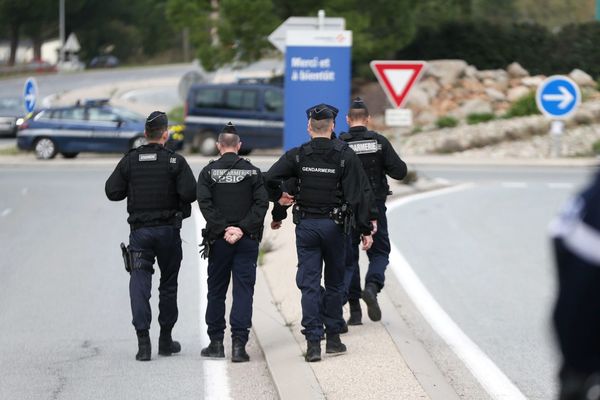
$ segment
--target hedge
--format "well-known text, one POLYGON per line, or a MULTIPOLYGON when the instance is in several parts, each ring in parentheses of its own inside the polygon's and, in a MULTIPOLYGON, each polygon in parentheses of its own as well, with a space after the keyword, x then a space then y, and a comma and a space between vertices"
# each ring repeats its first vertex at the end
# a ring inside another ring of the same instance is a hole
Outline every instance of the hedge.
POLYGON ((420 59, 424 60, 445 59, 462 59, 480 69, 495 69, 504 68, 514 61, 518 62, 531 73, 548 75, 560 73, 568 73, 575 68, 579 68, 596 77, 600 77, 600 52, 597 47, 600 42, 600 22, 592 22, 565 26, 558 32, 553 33, 543 26, 536 24, 522 24, 500 25, 483 22, 452 22, 442 25, 438 29, 424 28, 418 31, 412 43, 397 53, 398 59, 420 59))

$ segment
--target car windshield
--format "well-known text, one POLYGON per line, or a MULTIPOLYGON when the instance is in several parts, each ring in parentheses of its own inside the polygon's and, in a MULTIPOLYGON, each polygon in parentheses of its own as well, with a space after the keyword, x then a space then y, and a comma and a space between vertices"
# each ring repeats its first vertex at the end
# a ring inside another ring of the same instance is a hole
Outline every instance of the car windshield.
POLYGON ((145 121, 145 117, 140 114, 137 113, 126 109, 121 108, 113 107, 112 111, 116 115, 120 117, 121 119, 129 121, 137 122, 141 122, 145 121))
POLYGON ((24 109, 23 100, 20 98, 14 98, 0 98, 0 113, 12 113, 18 115, 24 114, 24 109))

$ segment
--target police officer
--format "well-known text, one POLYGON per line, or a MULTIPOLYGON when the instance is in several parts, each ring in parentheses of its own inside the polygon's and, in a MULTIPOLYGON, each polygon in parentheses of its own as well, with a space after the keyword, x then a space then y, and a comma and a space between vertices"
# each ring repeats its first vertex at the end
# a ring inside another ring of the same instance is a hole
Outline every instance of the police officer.
MULTIPOLYGON (((333 127, 333 113, 326 107, 316 106, 309 111, 308 131, 312 140, 287 152, 274 164, 265 176, 270 186, 297 177, 298 191, 295 197, 294 216, 298 262, 296 282, 302 293, 302 324, 307 343, 306 361, 312 362, 321 360, 320 340, 323 335, 323 324, 326 328, 326 352, 332 354, 346 352, 346 347, 341 341, 339 335, 343 327, 342 304, 344 293, 344 257, 340 257, 340 251, 344 254, 346 241, 342 224, 345 216, 340 214, 345 202, 353 210, 358 232, 363 234, 362 240, 365 248, 369 248, 372 242, 369 215, 370 192, 366 176, 358 158, 343 142, 331 138, 333 127), (324 261, 325 290, 321 299, 322 260, 324 261)), ((276 196, 272 200, 282 200, 276 196)))
MULTIPOLYGON (((369 260, 369 266, 365 281, 365 288, 361 295, 367 305, 369 318, 374 321, 379 321, 381 317, 381 312, 377 299, 378 294, 384 286, 386 268, 389 262, 390 245, 388 232, 385 203, 389 190, 386 175, 398 180, 404 179, 407 173, 407 167, 384 136, 367 128, 370 118, 369 112, 366 105, 362 99, 357 96, 352 103, 347 118, 347 122, 350 128, 349 132, 340 134, 340 139, 348 143, 361 160, 362 164, 375 195, 378 216, 376 232, 373 236, 373 245, 367 252, 369 260)), ((360 231, 353 235, 352 249, 349 257, 345 280, 350 310, 349 325, 360 325, 362 317, 360 302, 361 294, 358 245, 360 231)))
POLYGON ((225 358, 223 342, 225 325, 225 299, 231 277, 233 278, 233 302, 230 314, 230 322, 232 338, 232 362, 249 362, 249 357, 245 349, 251 325, 253 299, 259 243, 262 237, 264 219, 268 206, 268 197, 260 170, 245 159, 237 155, 242 144, 234 126, 230 123, 224 127, 219 136, 217 146, 221 157, 204 168, 199 176, 197 190, 197 199, 206 223, 204 233, 204 245, 208 247, 208 301, 206 313, 206 321, 210 343, 201 353, 203 357, 225 358))
POLYGON ((590 186, 570 202, 562 214, 550 227, 554 240, 555 257, 558 269, 559 286, 558 297, 554 312, 554 324, 563 358, 560 374, 560 400, 600 400, 600 173, 590 186))
POLYGON ((129 151, 120 161, 106 183, 105 190, 107 196, 110 200, 119 201, 127 198, 128 221, 131 229, 127 256, 131 275, 129 287, 134 326, 138 336, 138 352, 135 359, 142 361, 151 360, 151 342, 149 336, 149 330, 151 322, 151 309, 149 301, 151 294, 153 266, 156 257, 161 273, 159 291, 159 323, 161 328, 159 340, 159 355, 170 355, 181 350, 180 344, 172 339, 171 333, 178 317, 177 299, 178 277, 182 255, 180 232, 182 220, 190 216, 191 204, 195 199, 196 183, 192 172, 184 157, 164 147, 168 137, 168 121, 166 113, 155 111, 148 116, 145 125, 145 134, 148 144, 129 151))

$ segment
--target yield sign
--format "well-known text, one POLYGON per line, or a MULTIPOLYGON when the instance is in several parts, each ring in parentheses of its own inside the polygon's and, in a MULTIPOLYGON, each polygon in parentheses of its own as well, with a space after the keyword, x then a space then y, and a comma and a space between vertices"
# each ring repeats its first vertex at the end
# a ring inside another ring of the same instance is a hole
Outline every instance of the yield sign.
POLYGON ((370 66, 391 103, 397 107, 401 107, 405 100, 410 90, 420 77, 424 70, 427 62, 419 61, 371 61, 370 66))

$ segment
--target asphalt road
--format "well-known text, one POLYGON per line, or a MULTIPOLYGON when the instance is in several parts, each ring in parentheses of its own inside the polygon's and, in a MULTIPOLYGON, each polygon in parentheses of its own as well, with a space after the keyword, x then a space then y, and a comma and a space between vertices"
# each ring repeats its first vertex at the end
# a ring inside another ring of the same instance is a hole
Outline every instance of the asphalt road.
MULTIPOLYGON (((138 67, 126 68, 90 70, 79 72, 61 73, 36 76, 39 92, 40 99, 50 95, 76 89, 123 81, 144 81, 175 76, 183 76, 184 73, 198 68, 191 64, 181 64, 158 66, 138 67)), ((2 80, 0 87, 0 96, 22 96, 25 77, 20 77, 2 80)))
POLYGON ((550 323, 550 315, 555 295, 555 276, 547 232, 547 225, 563 204, 588 178, 591 170, 570 168, 474 167, 434 167, 420 166, 421 174, 455 183, 473 183, 472 188, 410 203, 396 209, 389 214, 390 234, 395 245, 401 251, 435 299, 460 327, 517 386, 530 399, 551 399, 555 394, 556 375, 559 362, 553 340, 550 323))
MULTIPOLYGON (((157 277, 153 283, 153 362, 141 363, 133 360, 138 345, 131 322, 128 293, 128 276, 123 268, 118 247, 120 241, 128 241, 125 202, 111 203, 104 197, 104 182, 114 166, 56 166, 41 164, 34 167, 2 167, 0 174, 0 242, 3 250, 0 262, 0 378, 0 399, 162 399, 205 398, 208 389, 219 390, 205 381, 206 363, 224 363, 229 380, 248 383, 229 387, 231 398, 274 398, 274 389, 261 354, 253 338, 248 349, 252 359, 250 364, 233 365, 228 361, 205 361, 199 356, 202 345, 200 296, 206 295, 200 288, 199 263, 197 255, 197 234, 193 223, 186 220, 182 232, 184 257, 179 280, 179 320, 173 336, 182 343, 182 353, 172 357, 157 357, 157 277)), ((207 367, 213 371, 218 366, 213 364, 207 367)))

